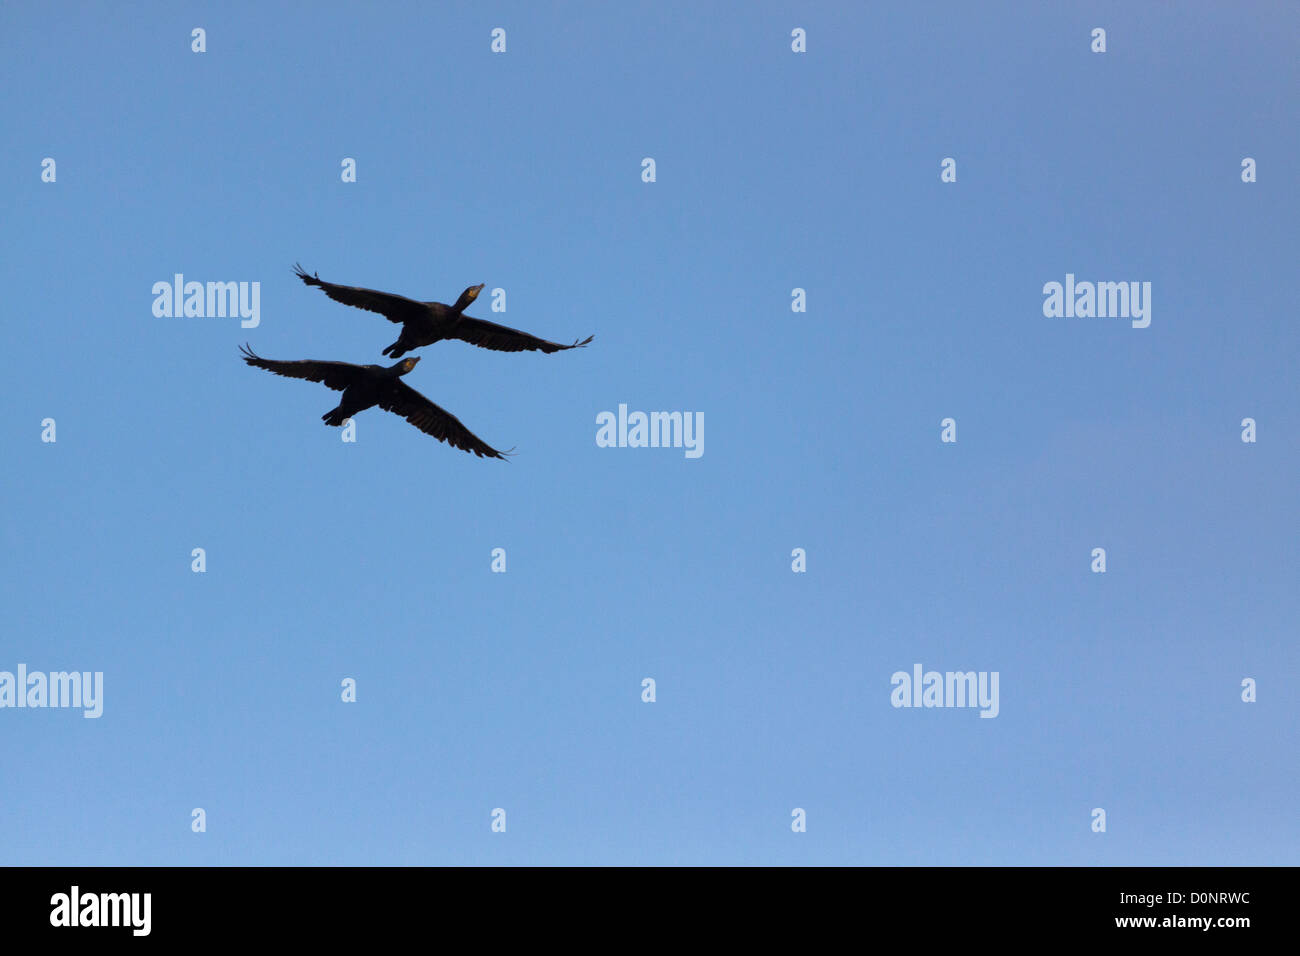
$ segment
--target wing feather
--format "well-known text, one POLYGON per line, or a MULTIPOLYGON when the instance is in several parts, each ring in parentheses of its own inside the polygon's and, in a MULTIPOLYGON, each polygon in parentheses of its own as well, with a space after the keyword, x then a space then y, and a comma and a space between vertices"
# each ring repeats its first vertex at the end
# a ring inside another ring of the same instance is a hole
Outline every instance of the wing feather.
POLYGON ((456 448, 471 452, 478 456, 505 459, 510 452, 501 452, 491 447, 476 436, 454 416, 403 382, 398 382, 393 390, 378 401, 379 406, 402 417, 420 430, 456 448))
POLYGON ((311 360, 291 361, 268 360, 257 355, 245 344, 241 349, 244 359, 249 365, 264 369, 281 376, 302 379, 313 382, 322 383, 333 390, 342 391, 358 380, 363 371, 362 367, 342 362, 311 360))
POLYGON ((318 275, 309 275, 300 265, 295 265, 295 274, 308 286, 317 286, 335 301, 382 315, 394 323, 401 324, 424 313, 427 309, 423 303, 397 295, 370 289, 340 285, 320 280, 318 275))
POLYGON ((497 351, 510 352, 538 350, 548 354, 558 351, 585 346, 593 340, 594 336, 566 345, 542 339, 525 332, 484 320, 463 316, 451 329, 450 336, 477 346, 497 351))

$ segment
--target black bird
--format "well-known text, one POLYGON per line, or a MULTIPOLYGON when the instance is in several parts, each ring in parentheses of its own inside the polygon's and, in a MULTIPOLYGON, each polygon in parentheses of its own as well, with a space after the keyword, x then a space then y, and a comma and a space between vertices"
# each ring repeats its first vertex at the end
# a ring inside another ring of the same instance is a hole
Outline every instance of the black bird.
POLYGON ((484 284, 468 287, 451 307, 440 302, 420 302, 397 295, 369 289, 339 285, 319 279, 318 274, 310 275, 299 265, 295 265, 295 273, 306 285, 319 287, 332 299, 341 303, 378 313, 403 327, 398 340, 384 349, 382 354, 397 358, 413 349, 447 339, 458 339, 487 349, 509 352, 536 350, 548 353, 586 346, 595 336, 567 345, 541 339, 525 332, 487 321, 466 316, 462 312, 477 298, 484 284))
POLYGON ((270 371, 278 375, 322 383, 329 388, 344 392, 339 405, 321 417, 328 426, 341 426, 344 420, 375 405, 399 415, 422 431, 452 446, 479 456, 504 459, 509 453, 495 450, 472 433, 455 417, 400 380, 416 366, 419 357, 407 358, 390 367, 315 360, 281 361, 262 359, 246 346, 241 346, 244 360, 250 365, 270 371))

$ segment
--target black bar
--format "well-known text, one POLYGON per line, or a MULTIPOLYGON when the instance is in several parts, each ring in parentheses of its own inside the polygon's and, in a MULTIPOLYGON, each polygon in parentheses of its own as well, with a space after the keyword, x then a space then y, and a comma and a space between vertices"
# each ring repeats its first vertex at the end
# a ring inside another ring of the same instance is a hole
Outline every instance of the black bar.
POLYGON ((1199 938, 1230 945, 1261 931, 1284 932, 1290 917, 1282 912, 1298 868, 812 868, 548 869, 508 868, 176 868, 0 868, 0 921, 7 940, 96 944, 106 941, 257 941, 383 942, 429 931, 446 941, 471 929, 484 942, 518 933, 541 944, 560 931, 575 939, 613 930, 630 946, 644 933, 664 944, 701 931, 763 941, 788 931, 797 937, 844 931, 857 940, 910 937, 917 942, 1098 938, 1185 942, 1199 938), (72 923, 74 885, 78 921, 117 918, 118 926, 52 925, 72 923), (148 893, 147 935, 142 896, 148 893))

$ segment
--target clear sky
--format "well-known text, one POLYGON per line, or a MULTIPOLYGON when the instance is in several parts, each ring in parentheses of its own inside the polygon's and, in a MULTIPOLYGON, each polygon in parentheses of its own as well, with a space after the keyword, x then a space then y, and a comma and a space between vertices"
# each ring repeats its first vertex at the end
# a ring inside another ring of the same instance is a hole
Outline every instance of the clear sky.
POLYGON ((0 167, 6 355, 1 670, 103 672, 102 717, 67 709, 0 709, 0 862, 26 864, 1298 864, 1298 435, 1296 11, 1295 4, 666 3, 4 5, 0 12, 0 167), (406 380, 515 459, 505 464, 456 451, 378 409, 359 414, 355 444, 320 422, 338 393, 246 367, 236 349, 245 340, 264 357, 378 363, 398 330, 379 316, 338 305, 292 277, 296 260, 328 280, 447 302, 472 283, 488 287, 470 314, 591 347, 547 356, 436 343, 406 380), (705 449, 598 447, 596 416, 619 407, 703 414, 705 449), (998 673, 999 710, 892 707, 892 674, 923 670, 998 673), (1075 280, 1151 283, 1149 328, 1119 317, 1045 317, 1043 285, 1075 280), (259 319, 154 316, 154 283, 185 280, 260 283, 259 319))

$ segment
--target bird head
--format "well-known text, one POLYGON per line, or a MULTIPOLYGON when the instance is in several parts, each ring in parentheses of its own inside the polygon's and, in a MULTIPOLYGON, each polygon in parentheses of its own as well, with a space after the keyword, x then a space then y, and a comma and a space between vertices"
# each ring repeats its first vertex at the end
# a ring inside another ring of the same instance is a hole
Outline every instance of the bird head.
POLYGON ((486 284, 479 284, 466 288, 457 301, 454 308, 458 312, 468 307, 478 296, 486 284))
POLYGON ((412 371, 420 360, 419 356, 414 356, 401 360, 395 367, 399 376, 404 375, 412 371))

